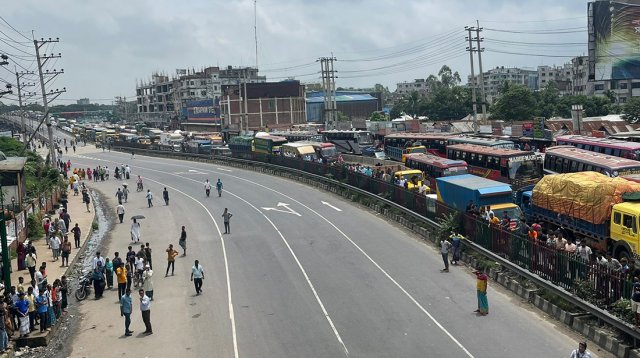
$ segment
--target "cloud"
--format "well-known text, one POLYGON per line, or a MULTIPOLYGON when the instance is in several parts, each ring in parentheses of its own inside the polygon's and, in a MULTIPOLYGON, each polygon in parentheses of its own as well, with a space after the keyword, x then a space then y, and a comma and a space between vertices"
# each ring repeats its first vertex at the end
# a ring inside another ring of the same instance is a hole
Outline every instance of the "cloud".
MULTIPOLYGON (((586 26, 586 1, 561 2, 548 0, 506 1, 501 0, 449 1, 445 0, 365 1, 326 0, 322 1, 290 0, 257 0, 258 49, 260 68, 280 71, 263 72, 269 77, 274 78, 305 74, 300 80, 309 82, 318 81, 319 65, 315 64, 317 57, 335 54, 340 86, 370 86, 381 82, 393 90, 397 82, 426 77, 446 64, 466 77, 469 71, 468 53, 464 52, 464 25, 474 25, 477 17, 485 28, 527 30, 586 26), (341 60, 381 57, 389 57, 379 61, 350 62, 341 60), (370 72, 348 72, 385 67, 389 68, 370 72), (401 66, 392 66, 412 58, 418 59, 401 66), (450 32, 451 36, 443 39, 442 35, 450 32)), ((60 0, 53 2, 28 0, 3 4, 3 17, 19 30, 34 30, 37 37, 60 37, 61 41, 54 49, 64 55, 55 66, 65 67, 65 74, 55 81, 58 87, 66 86, 69 92, 60 98, 79 98, 108 99, 118 95, 133 96, 137 79, 148 79, 153 71, 173 73, 176 68, 198 68, 209 65, 255 65, 253 0, 221 1, 196 0, 187 2, 161 1, 113 1, 109 2, 60 0)), ((582 46, 560 48, 511 46, 483 43, 484 48, 526 53, 563 53, 579 55, 586 50, 586 31, 559 36, 546 36, 485 31, 482 37, 512 41, 547 42, 585 42, 582 46)), ((497 66, 535 67, 540 64, 559 64, 569 59, 499 54, 488 50, 483 55, 484 70, 497 66)))

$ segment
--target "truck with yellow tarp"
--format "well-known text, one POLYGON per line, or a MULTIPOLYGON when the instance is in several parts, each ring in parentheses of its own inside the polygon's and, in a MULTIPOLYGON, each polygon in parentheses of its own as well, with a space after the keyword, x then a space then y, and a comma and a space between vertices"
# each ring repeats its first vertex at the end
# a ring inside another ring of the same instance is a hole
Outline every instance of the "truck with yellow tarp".
POLYGON ((576 239, 586 240, 588 245, 601 252, 611 253, 615 257, 628 257, 638 255, 640 248, 639 224, 640 212, 640 184, 618 177, 611 177, 595 172, 582 172, 544 176, 536 185, 521 189, 517 194, 516 202, 521 208, 527 222, 545 222, 544 228, 551 229, 562 228, 576 239))

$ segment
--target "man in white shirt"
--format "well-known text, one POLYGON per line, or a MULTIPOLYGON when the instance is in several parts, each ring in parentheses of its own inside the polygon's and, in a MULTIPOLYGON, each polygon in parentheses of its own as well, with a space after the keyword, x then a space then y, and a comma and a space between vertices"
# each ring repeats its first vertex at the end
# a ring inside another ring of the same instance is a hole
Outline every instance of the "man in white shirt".
POLYGON ((584 240, 582 240, 577 250, 577 251, 580 257, 584 262, 589 263, 590 259, 590 258, 593 253, 590 247, 586 246, 586 244, 584 240))
POLYGON ((151 301, 149 297, 145 293, 143 289, 139 289, 140 301, 140 307, 143 321, 145 325, 146 329, 143 333, 149 334, 153 334, 150 318, 150 311, 151 301))
POLYGON ((105 267, 105 261, 104 257, 101 257, 101 255, 99 251, 98 251, 92 261, 92 268, 94 271, 97 266, 98 262, 100 262, 102 267, 105 267))
POLYGON ((201 289, 204 277, 204 271, 201 265, 199 265, 199 260, 195 260, 194 266, 192 268, 191 279, 194 283, 196 291, 196 295, 199 295, 202 291, 202 289, 201 289))
POLYGON ((125 215, 125 209, 123 205, 121 204, 119 204, 116 209, 116 210, 119 220, 120 223, 123 223, 124 213, 125 215))
POLYGON ((50 239, 49 243, 53 254, 54 261, 57 261, 59 257, 61 241, 58 235, 53 235, 50 239))
POLYGON ((146 197, 148 201, 148 206, 150 209, 153 205, 153 193, 148 189, 146 196, 146 197))

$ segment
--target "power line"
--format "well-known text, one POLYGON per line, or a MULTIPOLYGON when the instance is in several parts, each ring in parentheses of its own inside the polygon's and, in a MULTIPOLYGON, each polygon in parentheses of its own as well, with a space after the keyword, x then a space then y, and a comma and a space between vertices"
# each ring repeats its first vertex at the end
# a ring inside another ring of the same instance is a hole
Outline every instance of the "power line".
POLYGON ((21 32, 16 29, 10 24, 1 16, 0 15, 0 20, 3 22, 17 33, 21 36, 30 41, 32 41, 32 39, 31 39, 26 36, 21 32))
POLYGON ((497 53, 516 55, 530 56, 541 57, 563 58, 572 58, 577 56, 575 54, 569 55, 555 55, 539 54, 527 53, 523 53, 504 51, 487 48, 485 50, 490 52, 497 53))
POLYGON ((498 43, 507 45, 511 44, 511 45, 534 46, 579 46, 577 45, 584 46, 588 45, 584 42, 533 42, 511 41, 507 40, 489 39, 485 39, 486 42, 498 43))
POLYGON ((515 30, 499 29, 485 28, 484 30, 495 32, 511 33, 524 34, 540 35, 557 34, 582 33, 587 31, 587 27, 581 26, 583 27, 566 28, 562 29, 542 30, 515 30))
POLYGON ((497 23, 535 23, 546 22, 563 21, 574 20, 578 19, 585 20, 584 16, 579 16, 575 17, 563 18, 549 19, 535 20, 521 21, 519 20, 515 21, 495 20, 479 20, 480 22, 497 23))

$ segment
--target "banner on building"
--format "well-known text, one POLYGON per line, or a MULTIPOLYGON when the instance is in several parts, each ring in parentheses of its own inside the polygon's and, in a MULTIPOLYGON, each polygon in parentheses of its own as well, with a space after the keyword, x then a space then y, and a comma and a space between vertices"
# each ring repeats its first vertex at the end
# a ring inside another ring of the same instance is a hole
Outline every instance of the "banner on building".
POLYGON ((207 100, 188 101, 186 104, 186 114, 188 121, 193 122, 215 122, 219 123, 221 121, 220 114, 220 107, 215 104, 213 99, 205 99, 207 100))
POLYGON ((185 75, 187 74, 187 70, 185 69, 176 69, 176 74, 179 75, 185 75))

